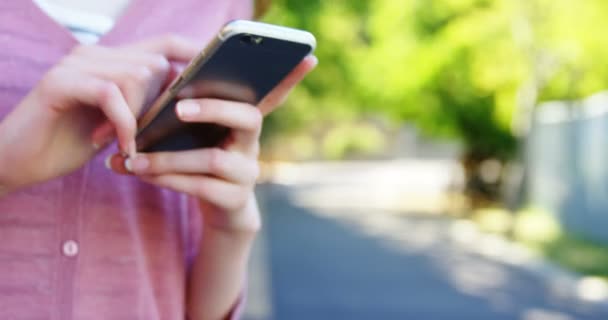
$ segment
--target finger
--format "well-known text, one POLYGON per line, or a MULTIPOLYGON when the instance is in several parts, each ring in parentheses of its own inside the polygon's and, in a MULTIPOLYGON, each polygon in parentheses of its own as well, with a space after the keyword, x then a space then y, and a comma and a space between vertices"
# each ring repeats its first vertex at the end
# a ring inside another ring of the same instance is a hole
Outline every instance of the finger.
MULTIPOLYGON (((70 57, 66 62, 69 66, 101 78, 118 84, 130 107, 137 115, 144 106, 157 96, 163 83, 165 83, 171 68, 166 60, 155 60, 161 56, 146 54, 135 54, 132 52, 125 52, 123 55, 131 58, 109 60, 107 56, 96 60, 99 63, 90 63, 91 57, 70 57)), ((116 50, 112 50, 112 54, 117 54, 116 50)))
POLYGON ((143 51, 156 53, 164 55, 167 59, 183 62, 188 62, 198 55, 202 48, 200 44, 184 37, 176 35, 166 35, 164 36, 158 37, 143 41, 133 45, 128 46, 127 48, 143 51))
POLYGON ((230 145, 236 149, 248 153, 255 154, 257 149, 256 147, 260 134, 262 125, 263 117, 259 110, 253 106, 245 103, 224 100, 212 99, 188 99, 179 101, 176 107, 176 111, 179 119, 185 122, 212 123, 232 129, 230 145))
MULTIPOLYGON (((144 107, 150 103, 158 94, 171 69, 169 63, 162 55, 121 50, 95 46, 83 46, 77 54, 62 61, 64 65, 105 80, 117 83, 130 108, 135 115, 140 114, 144 107), (90 63, 92 59, 97 63, 90 63)), ((107 121, 94 130, 93 135, 94 146, 99 149, 110 142, 116 136, 113 124, 107 121)))
POLYGON ((95 129, 93 130, 92 137, 93 145, 95 149, 101 149, 108 145, 108 144, 112 142, 116 136, 116 132, 112 123, 106 120, 100 125, 95 129))
POLYGON ((153 95, 157 95, 160 87, 159 81, 153 79, 155 78, 151 70, 144 66, 127 64, 119 62, 99 64, 93 64, 83 59, 74 59, 69 65, 83 72, 105 80, 116 83, 120 89, 127 103, 134 114, 138 114, 146 102, 149 91, 155 91, 153 95))
POLYGON ((130 50, 126 48, 113 48, 94 45, 81 45, 74 49, 74 54, 70 56, 64 62, 68 64, 78 60, 72 60, 75 58, 84 58, 90 65, 97 66, 104 66, 110 64, 120 63, 135 66, 145 66, 155 72, 167 72, 170 65, 168 59, 163 55, 159 53, 148 52, 139 50, 130 50), (91 60, 96 61, 95 65, 90 63, 91 60))
POLYGON ((277 87, 276 87, 266 96, 262 100, 258 105, 258 107, 264 115, 268 114, 281 105, 288 96, 291 90, 309 73, 318 65, 318 59, 313 55, 305 57, 303 61, 282 80, 277 87))
POLYGON ((256 180, 259 174, 259 170, 257 160, 245 156, 239 153, 223 150, 219 148, 210 148, 176 152, 138 153, 136 157, 125 159, 122 163, 118 162, 110 161, 112 169, 116 168, 120 172, 127 171, 137 175, 189 174, 197 174, 214 176, 224 180, 242 184, 253 184, 256 180))
MULTIPOLYGON (((90 76, 61 68, 56 68, 50 76, 48 81, 55 82, 55 84, 51 84, 51 90, 58 94, 69 97, 84 105, 89 106, 98 107, 115 127, 120 145, 122 150, 134 155, 136 150, 134 140, 136 129, 136 123, 135 118, 132 113, 119 88, 114 83, 90 76)), ((58 106, 59 109, 66 106, 58 106)))
POLYGON ((251 193, 251 186, 245 186, 231 183, 217 178, 206 176, 196 176, 169 174, 170 175, 148 176, 139 177, 144 181, 162 187, 185 193, 211 204, 219 208, 224 211, 233 212, 245 207, 251 193))
POLYGON ((120 154, 114 154, 107 156, 107 157, 104 162, 106 168, 120 174, 126 175, 130 175, 131 173, 127 170, 125 166, 125 162, 128 157, 124 155, 120 154))
POLYGON ((119 88, 113 83, 104 82, 98 85, 97 94, 99 98, 99 106, 102 110, 110 122, 114 124, 115 131, 118 138, 119 144, 122 150, 132 156, 135 156, 136 152, 136 148, 134 139, 136 132, 136 119, 129 108, 127 103, 121 93, 119 88))
POLYGON ((187 99, 179 101, 176 106, 176 113, 181 121, 193 123, 215 123, 235 130, 251 132, 257 132, 261 129, 262 115, 257 108, 249 104, 239 102, 215 99, 187 99))

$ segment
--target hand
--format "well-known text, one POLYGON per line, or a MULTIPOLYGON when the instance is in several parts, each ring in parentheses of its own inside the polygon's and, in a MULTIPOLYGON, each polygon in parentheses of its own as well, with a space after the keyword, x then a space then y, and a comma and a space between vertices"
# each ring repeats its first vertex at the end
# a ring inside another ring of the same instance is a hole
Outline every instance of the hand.
POLYGON ((168 59, 185 62, 198 54, 198 47, 191 42, 174 36, 165 36, 119 48, 109 48, 97 46, 78 46, 45 74, 42 79, 0 124, 0 169, 0 190, 6 193, 21 187, 41 182, 70 173, 81 167, 116 135, 121 149, 130 154, 135 154, 136 116, 147 102, 154 98, 166 82, 171 71, 168 59))
POLYGON ((108 162, 109 166, 117 172, 125 174, 131 173, 152 184, 188 194, 198 198, 204 215, 205 227, 231 233, 246 234, 254 233, 261 227, 260 218, 253 191, 259 170, 257 159, 259 152, 259 137, 262 126, 263 115, 272 111, 285 99, 290 91, 309 72, 317 65, 316 57, 306 57, 257 107, 244 103, 213 99, 186 99, 179 102, 176 109, 178 117, 185 122, 215 123, 231 129, 231 135, 222 147, 175 152, 140 153, 135 158, 127 158, 118 154, 111 157, 108 162))

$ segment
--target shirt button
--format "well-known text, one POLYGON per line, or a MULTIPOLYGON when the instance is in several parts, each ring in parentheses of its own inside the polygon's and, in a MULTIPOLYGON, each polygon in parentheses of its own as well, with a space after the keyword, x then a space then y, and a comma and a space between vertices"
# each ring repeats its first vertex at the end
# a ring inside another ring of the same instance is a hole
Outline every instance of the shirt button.
POLYGON ((67 240, 69 241, 64 242, 62 248, 63 254, 68 257, 73 257, 77 255, 78 253, 78 245, 75 241, 71 240, 67 240))

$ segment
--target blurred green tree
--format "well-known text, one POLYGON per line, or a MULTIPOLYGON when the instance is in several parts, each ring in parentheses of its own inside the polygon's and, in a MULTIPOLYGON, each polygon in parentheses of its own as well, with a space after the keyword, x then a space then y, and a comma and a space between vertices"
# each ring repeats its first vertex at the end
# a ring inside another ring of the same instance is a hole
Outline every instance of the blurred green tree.
POLYGON ((395 124, 412 121, 420 131, 429 136, 458 139, 464 146, 463 160, 474 164, 489 158, 504 160, 512 158, 517 149, 517 134, 525 134, 533 108, 539 101, 551 99, 574 99, 604 89, 608 80, 608 68, 602 60, 608 52, 608 42, 603 39, 603 31, 608 25, 608 2, 601 0, 346 0, 322 1, 274 0, 266 21, 310 30, 317 36, 320 65, 294 93, 288 104, 268 120, 267 136, 303 128, 315 135, 334 124, 379 116, 395 124))

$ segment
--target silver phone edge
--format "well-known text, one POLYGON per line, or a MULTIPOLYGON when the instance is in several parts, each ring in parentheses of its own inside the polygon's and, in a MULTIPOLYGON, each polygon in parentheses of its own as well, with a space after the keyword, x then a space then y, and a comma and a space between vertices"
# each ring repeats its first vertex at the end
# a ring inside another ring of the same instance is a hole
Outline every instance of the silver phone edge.
POLYGON ((302 30, 259 22, 244 20, 233 20, 225 25, 219 34, 219 38, 223 41, 233 36, 243 34, 248 34, 279 39, 304 44, 311 46, 311 53, 316 47, 316 38, 309 32, 302 30))

